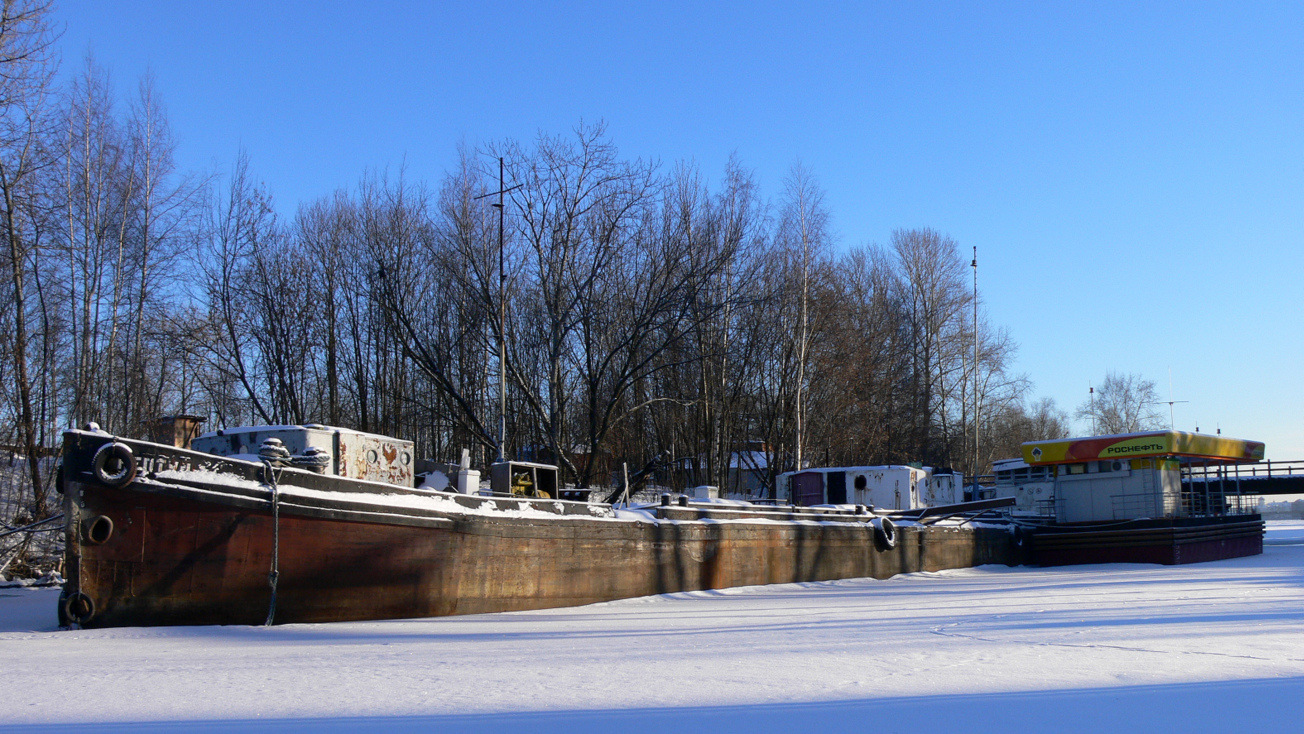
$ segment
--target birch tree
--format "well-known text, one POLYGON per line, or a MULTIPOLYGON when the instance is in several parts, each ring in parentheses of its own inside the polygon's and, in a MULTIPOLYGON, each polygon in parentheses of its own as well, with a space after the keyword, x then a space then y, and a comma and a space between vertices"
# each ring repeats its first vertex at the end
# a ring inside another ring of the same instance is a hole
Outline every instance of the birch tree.
POLYGON ((16 398, 17 430, 27 465, 31 492, 29 508, 35 518, 45 518, 47 489, 39 463, 37 414, 34 408, 29 343, 34 337, 29 324, 32 290, 29 278, 40 271, 42 257, 40 192, 36 185, 38 175, 54 160, 44 136, 49 132, 47 97, 54 68, 49 3, 6 0, 0 6, 0 207, 0 225, 4 228, 6 271, 12 301, 14 334, 10 342, 16 398))
POLYGON ((781 227, 781 235, 797 257, 799 280, 797 284, 799 317, 796 333, 796 375, 794 387, 794 464, 799 470, 803 465, 805 403, 804 399, 808 353, 810 348, 811 272, 816 259, 820 257, 828 244, 828 215, 823 203, 824 194, 807 168, 798 163, 791 170, 784 183, 786 200, 781 227))

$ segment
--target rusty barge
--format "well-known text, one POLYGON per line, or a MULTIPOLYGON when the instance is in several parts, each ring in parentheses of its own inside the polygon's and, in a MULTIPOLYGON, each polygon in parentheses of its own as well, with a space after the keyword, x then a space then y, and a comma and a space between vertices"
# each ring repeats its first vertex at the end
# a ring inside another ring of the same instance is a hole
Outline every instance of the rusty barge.
POLYGON ((59 601, 60 624, 86 626, 295 623, 436 616, 569 606, 662 593, 788 582, 873 577, 995 563, 1013 565, 1026 561, 1021 538, 1007 528, 977 525, 949 526, 892 522, 864 507, 826 508, 669 504, 631 511, 595 503, 435 491, 312 470, 322 451, 311 449, 279 465, 117 437, 91 429, 65 432, 61 479, 66 523, 65 585, 59 601))

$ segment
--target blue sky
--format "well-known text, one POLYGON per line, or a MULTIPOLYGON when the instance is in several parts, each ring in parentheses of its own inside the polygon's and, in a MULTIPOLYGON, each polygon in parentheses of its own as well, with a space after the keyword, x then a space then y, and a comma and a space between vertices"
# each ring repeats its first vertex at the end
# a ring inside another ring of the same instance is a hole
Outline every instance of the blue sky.
POLYGON ((287 216, 301 203, 353 186, 365 170, 407 167, 408 176, 435 182, 454 164, 457 145, 566 132, 580 121, 603 121, 626 156, 693 161, 715 180, 731 154, 755 171, 765 193, 775 197, 791 164, 802 161, 825 188, 840 248, 888 240, 893 229, 930 226, 979 251, 979 284, 993 323, 1007 327, 1020 348, 1016 367, 1035 381, 1035 390, 1071 412, 1108 370, 1141 373, 1174 394, 1177 427, 1264 440, 1271 459, 1304 459, 1304 321, 1300 306, 1304 264, 1304 4, 835 3, 548 3, 124 2, 59 2, 65 73, 77 69, 87 51, 110 70, 123 97, 150 68, 170 117, 184 169, 226 171, 241 146, 287 216))

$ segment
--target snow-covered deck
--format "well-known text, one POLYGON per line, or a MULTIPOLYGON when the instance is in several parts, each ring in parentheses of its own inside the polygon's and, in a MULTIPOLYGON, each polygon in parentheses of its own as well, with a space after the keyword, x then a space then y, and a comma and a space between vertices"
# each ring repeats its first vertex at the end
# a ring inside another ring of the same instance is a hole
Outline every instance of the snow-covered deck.
POLYGON ((877 580, 854 580, 695 592, 542 611, 412 620, 262 627, 125 628, 67 632, 54 630, 55 589, 0 589, 1 729, 95 721, 97 730, 123 731, 144 724, 225 729, 344 731, 360 725, 400 730, 513 731, 921 731, 1285 731, 1298 729, 1297 703, 1304 694, 1304 522, 1270 522, 1264 555, 1189 566, 982 567, 877 580))

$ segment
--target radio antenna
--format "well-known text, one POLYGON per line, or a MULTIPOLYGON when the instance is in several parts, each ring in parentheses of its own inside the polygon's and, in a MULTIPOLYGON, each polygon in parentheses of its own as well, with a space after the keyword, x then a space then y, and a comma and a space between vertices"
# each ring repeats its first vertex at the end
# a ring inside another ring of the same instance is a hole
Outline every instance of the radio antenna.
POLYGON ((1187 403, 1190 401, 1184 400, 1173 400, 1172 397, 1173 392, 1172 387, 1172 371, 1170 366, 1169 368, 1169 387, 1170 399, 1167 401, 1155 401, 1150 404, 1167 404, 1170 409, 1170 430, 1175 430, 1175 423, 1173 406, 1177 403, 1187 403))
POLYGON ((498 210, 499 218, 498 238, 499 282, 498 296, 499 324, 499 357, 498 370, 500 398, 500 413, 497 462, 505 462, 506 422, 506 404, 505 345, 506 337, 505 328, 506 294, 505 285, 506 281, 504 243, 504 194, 523 186, 518 184, 510 188, 504 188, 504 158, 499 156, 499 187, 497 191, 487 193, 474 197, 475 200, 496 195, 499 200, 491 205, 498 210))

